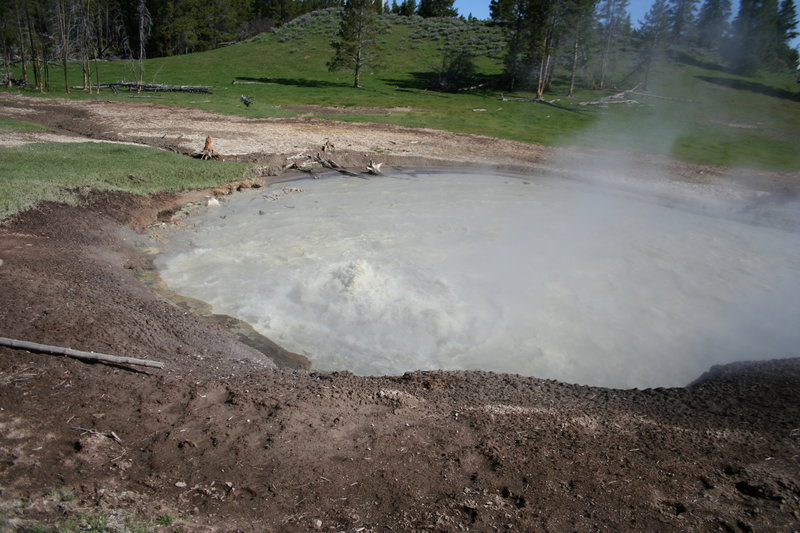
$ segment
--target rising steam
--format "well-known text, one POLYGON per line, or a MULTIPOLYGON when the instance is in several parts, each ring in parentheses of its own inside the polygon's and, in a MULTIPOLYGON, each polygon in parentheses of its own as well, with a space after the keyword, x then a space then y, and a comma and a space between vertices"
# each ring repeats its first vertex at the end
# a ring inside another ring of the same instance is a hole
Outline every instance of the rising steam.
POLYGON ((631 182, 609 178, 602 187, 585 181, 455 173, 393 175, 369 180, 337 178, 302 182, 304 192, 277 198, 259 193, 213 211, 194 229, 176 236, 172 251, 160 258, 163 277, 174 290, 210 302, 216 311, 240 317, 289 350, 308 354, 316 368, 347 369, 360 374, 396 374, 415 369, 482 369, 614 387, 685 386, 711 365, 738 360, 793 356, 800 345, 800 215, 796 205, 773 206, 758 195, 655 180, 631 182))

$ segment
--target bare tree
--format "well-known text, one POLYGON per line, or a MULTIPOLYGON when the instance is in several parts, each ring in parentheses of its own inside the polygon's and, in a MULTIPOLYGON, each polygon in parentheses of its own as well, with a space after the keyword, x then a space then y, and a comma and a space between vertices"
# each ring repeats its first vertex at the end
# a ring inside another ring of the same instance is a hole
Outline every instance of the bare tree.
POLYGON ((141 86, 144 76, 144 68, 145 50, 146 42, 150 35, 152 27, 152 19, 149 11, 147 8, 145 0, 139 0, 137 8, 139 45, 138 64, 139 68, 138 73, 138 82, 141 86))
POLYGON ((71 41, 70 37, 72 31, 71 0, 53 0, 54 18, 58 40, 60 56, 61 56, 64 78, 65 93, 70 93, 70 87, 68 77, 68 62, 71 45, 71 41))

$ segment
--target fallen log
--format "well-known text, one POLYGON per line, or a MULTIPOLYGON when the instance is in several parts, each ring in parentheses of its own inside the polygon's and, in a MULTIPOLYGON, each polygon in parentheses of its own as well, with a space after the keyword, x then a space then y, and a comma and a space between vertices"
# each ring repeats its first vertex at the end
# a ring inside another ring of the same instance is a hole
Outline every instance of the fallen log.
POLYGON ((81 351, 68 348, 2 337, 0 337, 0 345, 9 347, 22 349, 30 351, 50 354, 55 355, 62 355, 78 359, 118 364, 125 364, 160 368, 164 368, 164 363, 158 361, 110 355, 101 353, 81 351))
POLYGON ((528 97, 506 97, 501 95, 501 101, 508 102, 530 102, 534 101, 534 98, 528 97))
POLYGON ((622 91, 618 93, 606 96, 594 101, 580 102, 578 105, 582 106, 597 105, 605 106, 611 104, 640 104, 642 103, 629 97, 639 89, 640 84, 638 84, 630 89, 622 91))
MULTIPOLYGON (((138 91, 157 92, 177 92, 200 93, 211 93, 211 88, 207 86, 200 86, 182 85, 178 86, 165 84, 145 83, 118 81, 120 82, 108 83, 92 84, 90 88, 109 88, 115 92, 122 88, 138 91)), ((77 90, 84 90, 85 86, 72 86, 71 88, 77 90)))
POLYGON ((439 94, 432 91, 411 89, 399 87, 395 86, 395 91, 406 92, 415 94, 419 94, 438 97, 443 98, 451 98, 451 96, 443 94, 439 94))
POLYGON ((383 163, 376 163, 372 161, 374 160, 369 160, 369 162, 366 168, 367 169, 367 173, 373 175, 382 175, 382 173, 380 169, 383 163))
POLYGON ((457 92, 464 92, 471 91, 483 88, 489 85, 489 83, 483 83, 476 85, 467 87, 459 88, 458 87, 457 92))

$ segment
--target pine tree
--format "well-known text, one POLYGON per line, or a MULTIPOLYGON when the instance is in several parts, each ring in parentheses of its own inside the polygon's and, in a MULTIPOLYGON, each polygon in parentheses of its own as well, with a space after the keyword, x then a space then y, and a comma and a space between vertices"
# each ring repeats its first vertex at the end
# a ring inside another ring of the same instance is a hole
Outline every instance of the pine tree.
POLYGON ((354 76, 353 87, 360 88, 361 75, 365 67, 376 63, 379 55, 377 28, 377 15, 374 2, 370 0, 346 0, 342 14, 341 22, 337 38, 330 44, 334 49, 334 55, 328 64, 329 70, 333 71, 343 69, 351 70, 354 76))
POLYGON ((399 8, 399 14, 402 16, 410 17, 416 14, 417 9, 417 5, 416 0, 403 0, 399 8))
POLYGON ((718 50, 722 42, 724 36, 730 26, 729 21, 732 12, 731 5, 731 0, 706 0, 702 6, 698 18, 698 42, 699 46, 711 50, 718 50))
POLYGON ((798 64, 798 50, 791 47, 791 41, 798 36, 797 27, 797 14, 795 5, 793 0, 783 0, 781 3, 778 16, 778 29, 781 39, 778 52, 779 58, 784 65, 792 68, 796 68, 798 64))
POLYGON ((792 0, 783 0, 780 5, 778 22, 779 26, 779 30, 783 39, 787 43, 798 36, 797 27, 797 13, 794 1, 792 0))
POLYGON ((733 23, 733 35, 731 44, 726 51, 726 56, 732 67, 742 74, 751 74, 760 69, 778 67, 788 51, 789 47, 785 25, 782 18, 777 0, 741 0, 738 14, 733 23))
POLYGON ((695 13, 697 0, 671 0, 670 13, 669 17, 670 19, 671 31, 673 40, 677 41, 694 33, 695 13))
POLYGON ((598 7, 597 17, 599 25, 599 32, 602 38, 602 50, 600 56, 600 62, 598 88, 604 90, 607 80, 609 71, 612 70, 612 61, 618 56, 611 51, 618 47, 620 43, 630 32, 631 23, 628 13, 628 0, 603 0, 598 7))
POLYGON ((525 77, 525 72, 528 66, 530 43, 528 32, 527 13, 525 9, 526 0, 492 0, 490 4, 490 16, 492 20, 502 25, 507 48, 504 60, 504 71, 508 87, 512 90, 516 89, 519 81, 525 77))
POLYGON ((642 48, 644 71, 644 75, 642 84, 643 90, 647 88, 651 71, 653 65, 668 43, 668 37, 671 28, 670 19, 670 11, 666 0, 656 0, 641 23, 640 34, 642 38, 642 48))
POLYGON ((455 0, 420 0, 418 14, 423 17, 455 17, 458 15, 457 11, 453 6, 455 0))

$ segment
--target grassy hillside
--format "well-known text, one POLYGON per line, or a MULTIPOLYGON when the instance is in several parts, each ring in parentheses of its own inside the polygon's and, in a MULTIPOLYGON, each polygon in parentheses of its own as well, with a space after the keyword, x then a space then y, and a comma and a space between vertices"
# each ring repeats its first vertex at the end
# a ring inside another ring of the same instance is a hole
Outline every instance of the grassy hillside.
MULTIPOLYGON (((379 108, 357 114, 331 114, 330 118, 436 128, 553 145, 581 145, 666 154, 691 162, 792 170, 800 169, 800 90, 794 78, 788 74, 757 78, 741 78, 728 73, 710 58, 698 58, 695 51, 685 51, 659 64, 647 90, 652 96, 635 96, 644 105, 578 106, 578 102, 593 100, 608 94, 582 90, 572 99, 566 98, 563 83, 546 96, 563 108, 527 102, 501 101, 502 96, 531 96, 526 91, 508 95, 492 89, 470 94, 414 93, 395 91, 395 86, 422 91, 441 62, 443 48, 454 42, 470 42, 480 55, 477 60, 481 76, 488 80, 502 71, 502 41, 499 28, 485 23, 443 19, 388 17, 385 22, 383 68, 367 73, 361 90, 353 89, 349 72, 327 72, 326 63, 332 54, 329 43, 335 29, 335 18, 330 10, 310 14, 274 33, 264 34, 247 42, 204 53, 146 61, 145 82, 212 85, 214 94, 150 94, 161 104, 199 107, 225 113, 261 117, 289 117, 300 113, 291 107, 308 105, 379 108), (243 93, 255 102, 248 108, 239 101, 243 93), (408 108, 412 111, 389 112, 381 108, 408 108), (249 84, 233 85, 234 80, 249 84)), ((96 63, 101 81, 133 80, 132 63, 124 61, 96 63)), ((48 96, 63 96, 58 86, 60 73, 52 73, 53 90, 48 96)), ((102 91, 101 98, 127 100, 130 95, 102 91)), ((71 98, 98 98, 75 91, 71 98)), ((73 83, 80 83, 77 69, 72 72, 73 83)), ((623 89, 635 84, 636 76, 632 76, 623 89)))

